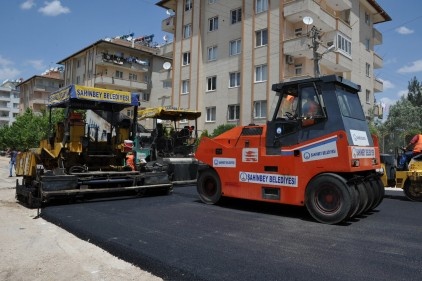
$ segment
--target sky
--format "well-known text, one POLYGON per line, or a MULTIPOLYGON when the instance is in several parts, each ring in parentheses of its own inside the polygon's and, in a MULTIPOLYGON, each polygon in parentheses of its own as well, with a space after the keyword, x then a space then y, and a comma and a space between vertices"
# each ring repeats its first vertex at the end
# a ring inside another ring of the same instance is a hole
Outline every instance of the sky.
MULTIPOLYGON (((161 30, 161 21, 167 17, 166 10, 155 5, 159 0, 6 0, 1 3, 0 16, 1 35, 0 44, 0 82, 22 78, 25 80, 57 66, 57 62, 99 40, 134 33, 134 37, 154 34, 154 41, 160 44, 164 42, 163 37, 166 33, 171 41, 171 35, 161 30)), ((375 70, 374 76, 384 82, 384 91, 375 95, 376 100, 384 104, 388 115, 388 107, 396 102, 401 96, 406 94, 409 81, 415 77, 422 82, 422 0, 377 0, 378 4, 390 15, 392 21, 376 24, 375 28, 383 34, 383 44, 375 46, 375 52, 383 58, 383 68, 375 70)))

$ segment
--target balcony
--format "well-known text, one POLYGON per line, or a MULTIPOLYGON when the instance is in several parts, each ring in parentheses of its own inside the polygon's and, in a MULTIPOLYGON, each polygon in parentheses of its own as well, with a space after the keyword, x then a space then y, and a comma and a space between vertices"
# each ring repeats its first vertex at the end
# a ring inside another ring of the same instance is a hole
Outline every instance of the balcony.
POLYGON ((175 29, 175 16, 173 15, 163 20, 161 26, 161 30, 170 33, 174 33, 175 29))
POLYGON ((376 78, 374 80, 374 93, 382 92, 383 90, 383 82, 380 80, 376 78))
POLYGON ((375 69, 382 68, 383 66, 383 60, 378 54, 374 52, 373 55, 374 58, 373 63, 373 68, 375 69))
POLYGON ((309 16, 313 18, 313 25, 321 29, 325 32, 336 30, 336 18, 334 12, 330 13, 327 11, 322 9, 320 5, 313 1, 294 0, 296 1, 287 2, 284 6, 284 14, 287 21, 294 23, 302 22, 302 21, 305 16, 309 16))
POLYGON ((350 9, 352 8, 351 1, 349 0, 326 0, 326 2, 332 9, 337 11, 341 11, 345 10, 350 9))
POLYGON ((378 29, 373 28, 373 33, 374 45, 379 45, 383 43, 383 38, 382 33, 377 30, 378 29))
POLYGON ((44 105, 48 104, 48 99, 35 98, 31 100, 30 99, 30 104, 40 104, 44 105))
POLYGON ((160 47, 159 48, 159 55, 164 56, 169 58, 173 58, 173 42, 166 42, 165 44, 160 47))
POLYGON ((148 72, 149 68, 149 62, 136 59, 130 60, 126 58, 118 57, 113 56, 115 55, 100 54, 96 56, 96 65, 111 66, 122 69, 129 70, 133 72, 148 72))
POLYGON ((302 36, 290 39, 284 41, 284 45, 283 46, 285 55, 289 55, 295 57, 305 57, 311 59, 313 56, 312 49, 309 48, 309 44, 311 44, 311 40, 309 37, 305 36, 302 36))
MULTIPOLYGON (((309 48, 310 40, 307 36, 303 36, 284 41, 284 54, 287 55, 294 57, 292 58, 304 57, 310 60, 313 59, 313 49, 309 48)), ((346 72, 351 71, 352 67, 352 63, 351 59, 347 57, 340 52, 329 52, 323 56, 320 62, 321 68, 326 68, 333 72, 346 72)), ((323 53, 326 49, 326 47, 321 45, 319 49, 318 48, 318 53, 323 53)))
POLYGON ((127 80, 104 75, 102 76, 98 76, 94 78, 94 82, 96 86, 100 86, 102 85, 106 86, 109 85, 113 85, 116 87, 123 88, 128 91, 141 90, 147 90, 148 88, 148 83, 146 82, 142 82, 130 80, 127 80))

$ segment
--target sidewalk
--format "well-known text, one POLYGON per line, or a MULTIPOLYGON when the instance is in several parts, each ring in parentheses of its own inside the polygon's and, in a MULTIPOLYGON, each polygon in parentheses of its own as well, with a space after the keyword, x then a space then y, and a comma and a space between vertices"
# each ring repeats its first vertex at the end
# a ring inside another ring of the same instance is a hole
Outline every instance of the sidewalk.
POLYGON ((100 248, 78 238, 53 224, 47 222, 41 218, 37 218, 37 209, 29 209, 19 204, 15 199, 15 191, 16 179, 22 181, 20 177, 9 177, 9 158, 0 156, 0 273, 0 280, 8 281, 21 280, 41 281, 48 280, 76 280, 87 281, 108 280, 112 281, 117 280, 139 280, 143 281, 152 280, 163 280, 111 255, 100 248))
POLYGON ((13 172, 13 177, 8 177, 9 175, 9 164, 10 158, 4 156, 0 156, 0 179, 1 177, 0 185, 0 189, 5 188, 14 188, 16 185, 16 179, 17 179, 21 180, 22 178, 21 177, 17 177, 15 176, 15 172, 13 172))

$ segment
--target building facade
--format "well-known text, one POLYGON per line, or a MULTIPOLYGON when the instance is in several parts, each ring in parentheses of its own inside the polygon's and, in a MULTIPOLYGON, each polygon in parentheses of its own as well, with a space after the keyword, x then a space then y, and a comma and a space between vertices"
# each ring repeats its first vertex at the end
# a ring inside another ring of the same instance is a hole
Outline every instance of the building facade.
POLYGON ((316 66, 321 75, 330 74, 338 74, 362 86, 360 97, 366 115, 369 120, 375 100, 374 94, 382 90, 382 82, 374 77, 374 69, 382 67, 382 58, 374 52, 374 46, 382 43, 382 35, 373 25, 391 20, 388 14, 373 0, 283 0, 279 1, 263 0, 161 0, 157 5, 167 9, 170 16, 162 21, 162 29, 173 34, 173 86, 170 103, 174 106, 199 110, 203 112, 199 123, 200 129, 211 131, 219 125, 229 123, 240 125, 265 123, 271 109, 274 94, 271 90, 271 85, 280 81, 316 76, 316 66), (315 66, 312 38, 317 38, 317 52, 321 57, 319 64, 315 66))
MULTIPOLYGON (((138 39, 129 39, 125 38, 104 39, 96 42, 60 61, 57 63, 64 66, 64 76, 65 86, 75 84, 100 88, 134 92, 140 93, 140 108, 161 105, 170 105, 171 83, 171 75, 170 71, 163 68, 164 64, 172 65, 171 51, 165 53, 158 47, 152 47, 148 44, 138 39)), ((132 110, 129 110, 123 114, 130 116, 133 114, 132 110)))
POLYGON ((28 108, 32 110, 35 114, 41 114, 42 111, 45 110, 48 104, 48 100, 49 94, 59 89, 64 86, 63 75, 63 70, 58 68, 54 68, 47 71, 40 75, 35 75, 28 79, 18 84, 17 87, 20 93, 20 101, 19 112, 21 113, 25 112, 28 108))
POLYGON ((15 121, 17 116, 19 113, 19 93, 16 87, 20 82, 20 80, 15 81, 7 80, 0 85, 0 126, 9 126, 15 121))

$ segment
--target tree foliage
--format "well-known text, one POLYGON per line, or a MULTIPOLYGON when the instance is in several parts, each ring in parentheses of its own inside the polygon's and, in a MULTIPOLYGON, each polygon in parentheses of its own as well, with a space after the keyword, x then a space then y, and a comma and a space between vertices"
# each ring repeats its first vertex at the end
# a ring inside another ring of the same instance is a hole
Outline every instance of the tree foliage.
POLYGON ((418 81, 416 77, 415 77, 411 79, 408 84, 408 93, 407 98, 413 105, 417 106, 422 107, 422 86, 420 82, 418 81))
POLYGON ((235 127, 237 125, 231 124, 222 124, 220 125, 216 128, 213 130, 212 137, 215 137, 235 127))
POLYGON ((380 141, 381 153, 392 153, 398 147, 404 146, 409 143, 410 139, 416 134, 422 133, 422 85, 415 76, 408 82, 408 93, 399 100, 394 105, 390 106, 389 113, 387 120, 383 123, 380 122, 371 124, 371 131, 376 133, 380 141))
MULTIPOLYGON (((19 150, 25 150, 29 148, 38 147, 41 140, 48 137, 51 129, 49 123, 49 114, 44 110, 41 115, 33 113, 32 109, 27 109, 25 112, 17 117, 15 122, 10 126, 3 126, 0 130, 0 139, 1 149, 4 149, 14 147, 19 150)), ((63 110, 54 110, 52 116, 52 122, 54 123, 60 120, 63 120, 63 110)))

